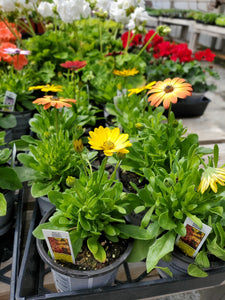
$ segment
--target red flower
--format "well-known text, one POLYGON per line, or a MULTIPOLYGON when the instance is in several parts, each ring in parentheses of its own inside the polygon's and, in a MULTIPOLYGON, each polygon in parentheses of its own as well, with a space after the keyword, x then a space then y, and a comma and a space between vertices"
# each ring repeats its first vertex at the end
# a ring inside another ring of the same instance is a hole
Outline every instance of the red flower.
POLYGON ((129 46, 137 46, 142 45, 142 35, 140 34, 136 34, 134 37, 132 32, 128 33, 130 32, 125 32, 121 37, 123 44, 123 48, 126 48, 127 46, 128 41, 128 37, 129 35, 129 40, 131 40, 132 38, 132 40, 129 44, 129 46))
POLYGON ((153 54, 156 59, 160 58, 161 57, 170 57, 170 56, 173 52, 175 45, 174 43, 170 43, 169 41, 162 41, 162 42, 157 44, 154 48, 153 52, 155 53, 153 54))
POLYGON ((17 38, 16 37, 16 36, 21 37, 21 35, 16 29, 16 27, 14 23, 9 23, 9 25, 15 33, 15 35, 13 34, 3 21, 1 21, 0 24, 0 42, 15 42, 17 38))
POLYGON ((18 54, 13 56, 6 53, 5 49, 10 48, 17 48, 17 46, 13 44, 8 42, 5 42, 0 45, 0 61, 2 61, 2 60, 10 64, 13 64, 15 69, 17 70, 21 70, 24 66, 28 64, 28 61, 25 55, 18 54))
POLYGON ((113 51, 112 53, 109 53, 104 56, 108 57, 106 56, 112 56, 123 55, 124 53, 120 51, 120 52, 113 51))
POLYGON ((24 66, 28 64, 28 61, 25 55, 18 54, 20 55, 17 55, 13 57, 14 59, 13 64, 15 69, 18 70, 22 70, 24 66))
POLYGON ((87 62, 86 61, 82 61, 76 60, 78 61, 66 61, 65 63, 61 63, 60 66, 61 66, 68 69, 73 70, 79 70, 83 68, 87 65, 87 62))
POLYGON ((199 51, 195 53, 195 59, 200 61, 203 60, 210 62, 214 62, 213 61, 216 55, 209 49, 204 50, 206 51, 199 51))
MULTIPOLYGON (((156 34, 153 39, 147 47, 147 51, 149 51, 152 46, 154 47, 158 45, 159 43, 163 42, 163 38, 161 37, 157 34, 156 34)), ((155 32, 154 30, 149 30, 147 34, 145 35, 144 40, 144 45, 145 45, 155 32)))
POLYGON ((182 44, 178 44, 174 47, 173 52, 170 58, 171 60, 176 61, 178 59, 180 63, 185 62, 189 62, 194 60, 194 58, 192 56, 192 50, 189 49, 186 43, 180 43, 182 44))

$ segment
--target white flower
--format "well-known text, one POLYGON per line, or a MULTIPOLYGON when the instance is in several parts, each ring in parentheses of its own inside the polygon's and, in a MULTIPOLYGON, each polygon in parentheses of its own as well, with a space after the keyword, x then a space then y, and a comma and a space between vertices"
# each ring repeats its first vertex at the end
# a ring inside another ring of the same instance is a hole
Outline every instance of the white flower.
POLYGON ((91 11, 90 7, 88 2, 84 0, 64 0, 60 2, 59 1, 57 7, 57 11, 62 21, 66 23, 71 23, 75 20, 80 20, 81 16, 85 18, 87 18, 91 11))
POLYGON ((0 9, 5 12, 10 12, 15 10, 16 8, 15 9, 15 5, 14 1, 10 0, 0 0, 0 9))
POLYGON ((147 12, 144 8, 140 7, 137 7, 134 11, 130 16, 131 19, 130 20, 127 26, 128 26, 128 29, 131 30, 140 25, 145 21, 148 21, 149 17, 148 13, 147 12))
MULTIPOLYGON (((111 4, 109 12, 110 12, 110 17, 117 22, 119 22, 125 25, 129 23, 130 19, 130 15, 132 14, 133 8, 137 9, 138 8, 142 8, 144 11, 145 7, 145 1, 143 0, 117 0, 119 1, 115 1, 111 4)), ((132 24, 133 24, 134 20, 133 19, 132 24)), ((130 25, 130 26, 134 26, 132 25, 130 25)))
POLYGON ((96 7, 96 9, 109 12, 111 4, 112 4, 112 0, 97 0, 96 7))
POLYGON ((50 3, 44 1, 39 4, 38 9, 37 9, 41 16, 45 18, 48 17, 54 17, 54 14, 53 9, 55 5, 54 3, 50 3))

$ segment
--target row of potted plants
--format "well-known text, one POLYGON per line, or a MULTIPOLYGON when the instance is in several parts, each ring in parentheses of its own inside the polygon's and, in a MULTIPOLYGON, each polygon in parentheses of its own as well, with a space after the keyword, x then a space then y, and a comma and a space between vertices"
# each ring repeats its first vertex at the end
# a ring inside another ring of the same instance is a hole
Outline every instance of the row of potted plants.
POLYGON ((220 13, 212 12, 206 12, 190 10, 174 9, 148 9, 150 16, 157 17, 162 16, 172 18, 190 19, 199 22, 209 25, 216 25, 224 27, 225 25, 225 15, 220 13))
MULTIPOLYGON (((20 182, 10 189, 21 188, 21 182, 28 182, 33 198, 47 196, 53 207, 34 231, 40 255, 52 268, 56 278, 56 285, 59 291, 67 290, 71 284, 60 284, 60 280, 72 272, 72 277, 94 278, 80 286, 75 283, 74 289, 98 287, 104 284, 111 284, 114 279, 109 275, 108 280, 97 280, 101 272, 105 273, 119 256, 134 262, 146 259, 146 268, 148 272, 156 267, 172 275, 167 267, 160 266, 160 260, 169 256, 175 249, 177 235, 184 237, 188 231, 185 222, 188 217, 194 223, 193 227, 200 233, 205 224, 211 228, 210 235, 188 270, 189 275, 203 277, 208 275, 204 269, 208 267, 210 255, 224 262, 224 206, 223 202, 224 168, 218 168, 218 146, 210 149, 199 146, 198 136, 194 134, 184 136, 186 130, 180 121, 176 120, 172 108, 179 100, 191 96, 192 92, 213 88, 207 84, 206 70, 213 76, 218 76, 211 68, 200 65, 199 60, 213 61, 214 55, 209 49, 193 55, 186 45, 167 42, 163 37, 171 30, 165 26, 159 26, 156 31, 145 32, 144 27, 147 16, 141 0, 124 7, 122 1, 111 1, 110 7, 100 1, 96 2, 94 17, 89 15, 95 8, 83 0, 79 15, 74 20, 69 11, 75 7, 68 1, 62 9, 62 3, 40 2, 37 10, 31 9, 36 17, 40 15, 45 18, 43 24, 45 31, 39 36, 29 25, 29 17, 25 27, 31 36, 26 39, 13 31, 22 50, 16 46, 2 46, 2 64, 7 69, 4 76, 15 80, 4 81, 7 90, 16 93, 18 97, 14 106, 20 110, 33 106, 35 110, 29 122, 30 135, 22 135, 20 139, 12 142, 21 153, 17 154, 18 166, 9 168, 20 182), (130 216, 139 214, 139 223, 132 225, 130 216), (14 64, 22 58, 25 64, 20 71, 14 64), (122 23, 130 28, 128 32, 122 32, 122 23), (52 254, 48 256, 47 243, 52 254), (19 97, 16 86, 23 96, 19 97), (65 275, 55 275, 60 271, 65 275), (62 13, 67 9, 67 15, 62 13)), ((3 165, 8 164, 11 151, 7 148, 1 150, 3 165)), ((4 24, 11 34, 14 26, 4 19, 4 24)), ((0 185, 1 189, 9 189, 9 182, 0 185)), ((5 182, 13 179, 4 176, 0 178, 5 182)), ((4 16, 12 17, 6 8, 4 16)), ((1 202, 5 208, 5 200, 1 194, 1 202)), ((3 110, 1 121, 6 121, 3 110)), ((24 7, 24 15, 30 7, 24 7)), ((121 258, 115 268, 123 262, 121 258)), ((15 23, 22 25, 15 17, 15 23)), ((3 108, 10 105, 3 102, 3 108)))

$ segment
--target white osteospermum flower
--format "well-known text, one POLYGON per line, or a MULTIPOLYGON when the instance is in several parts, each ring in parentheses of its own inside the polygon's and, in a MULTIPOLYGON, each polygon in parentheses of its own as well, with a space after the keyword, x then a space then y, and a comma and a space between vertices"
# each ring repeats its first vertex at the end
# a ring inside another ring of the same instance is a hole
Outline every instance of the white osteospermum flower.
POLYGON ((37 9, 41 16, 45 18, 48 17, 54 17, 54 14, 53 9, 55 5, 54 3, 51 3, 44 1, 39 4, 38 9, 37 9))

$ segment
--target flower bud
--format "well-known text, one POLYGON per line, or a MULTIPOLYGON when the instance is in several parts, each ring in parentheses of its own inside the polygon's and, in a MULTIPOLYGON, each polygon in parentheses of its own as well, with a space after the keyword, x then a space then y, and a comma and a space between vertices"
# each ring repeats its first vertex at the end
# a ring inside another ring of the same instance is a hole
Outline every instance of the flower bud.
POLYGON ((166 25, 161 25, 157 27, 156 31, 159 36, 165 36, 169 33, 171 32, 171 28, 166 25))
POLYGON ((141 123, 137 123, 135 124, 135 128, 136 128, 141 131, 142 130, 145 128, 145 125, 141 123))
POLYGON ((83 144, 82 139, 78 139, 80 140, 74 140, 73 143, 74 148, 76 152, 81 153, 83 150, 83 144))
POLYGON ((73 187, 75 184, 75 179, 76 181, 75 177, 71 176, 68 176, 66 180, 66 185, 70 187, 73 187))
POLYGON ((51 135, 49 131, 45 131, 44 134, 44 138, 49 139, 51 135))

